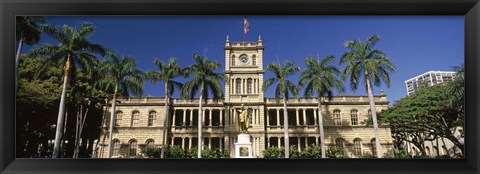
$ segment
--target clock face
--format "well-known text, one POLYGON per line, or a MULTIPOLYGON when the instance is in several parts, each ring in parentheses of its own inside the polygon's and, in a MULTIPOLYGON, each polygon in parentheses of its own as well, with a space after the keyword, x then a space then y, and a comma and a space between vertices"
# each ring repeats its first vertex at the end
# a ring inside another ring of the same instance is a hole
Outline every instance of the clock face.
POLYGON ((242 63, 245 64, 248 62, 248 56, 246 55, 241 55, 239 58, 242 63))

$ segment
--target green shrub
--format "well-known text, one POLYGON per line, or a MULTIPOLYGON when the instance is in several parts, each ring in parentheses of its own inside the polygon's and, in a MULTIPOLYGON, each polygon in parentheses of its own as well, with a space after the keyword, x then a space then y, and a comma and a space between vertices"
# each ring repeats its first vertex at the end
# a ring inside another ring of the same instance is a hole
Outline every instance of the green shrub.
POLYGON ((263 152, 264 156, 264 158, 284 158, 284 147, 270 147, 266 148, 263 152))
POLYGON ((301 152, 300 153, 300 158, 321 158, 321 147, 317 145, 311 145, 313 146, 309 146, 306 148, 301 152))
POLYGON ((330 147, 332 148, 328 148, 326 152, 326 156, 329 158, 345 158, 346 156, 345 157, 343 149, 339 149, 335 147, 330 147))
POLYGON ((410 158, 412 157, 408 155, 407 152, 403 151, 405 150, 399 149, 394 149, 394 154, 393 158, 410 158))

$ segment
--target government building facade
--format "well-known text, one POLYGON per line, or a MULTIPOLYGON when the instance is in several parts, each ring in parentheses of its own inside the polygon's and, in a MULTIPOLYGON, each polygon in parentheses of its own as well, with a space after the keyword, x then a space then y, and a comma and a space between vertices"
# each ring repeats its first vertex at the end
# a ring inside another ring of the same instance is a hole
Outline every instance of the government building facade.
MULTIPOLYGON (((260 35, 257 41, 251 42, 230 42, 228 35, 224 46, 225 56, 225 74, 228 78, 224 86, 224 98, 217 100, 209 99, 203 103, 202 134, 204 148, 228 150, 231 157, 235 157, 234 146, 237 136, 240 132, 236 127, 237 123, 238 111, 243 106, 247 109, 250 122, 248 132, 250 134, 254 157, 263 158, 263 151, 268 147, 283 146, 283 102, 278 102, 273 98, 265 98, 262 88, 264 80, 264 66, 263 57, 264 47, 260 35)), ((162 139, 165 110, 165 101, 163 97, 143 97, 139 98, 120 98, 116 108, 116 117, 112 140, 112 158, 146 157, 145 152, 147 148, 158 148, 163 146, 162 139)), ((346 156, 351 158, 370 155, 375 155, 375 142, 373 126, 367 126, 366 122, 371 116, 367 96, 336 95, 332 100, 322 99, 322 107, 326 147, 334 147, 343 149, 346 156)), ((318 99, 297 98, 287 100, 288 109, 289 137, 290 146, 295 145, 299 151, 311 145, 319 145, 318 110, 318 99)), ((193 149, 197 148, 198 111, 199 99, 181 99, 173 98, 171 103, 166 144, 171 145, 176 145, 184 149, 193 149)), ((391 132, 388 126, 379 124, 379 133, 383 156, 393 156, 393 146, 391 132)), ((108 121, 104 121, 95 156, 102 158, 107 158, 108 140, 108 121)), ((388 108, 388 102, 384 92, 374 96, 377 112, 388 108)), ((106 107, 105 120, 108 120, 110 108, 106 107)))

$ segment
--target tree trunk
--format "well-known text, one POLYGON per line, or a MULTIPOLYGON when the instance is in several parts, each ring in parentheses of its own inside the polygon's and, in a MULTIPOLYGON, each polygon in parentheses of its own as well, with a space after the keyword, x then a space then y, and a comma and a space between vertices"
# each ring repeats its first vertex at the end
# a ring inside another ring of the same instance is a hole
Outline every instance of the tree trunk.
POLYGON ((112 152, 112 141, 113 131, 114 119, 116 112, 115 114, 116 106, 116 96, 118 89, 118 84, 116 84, 114 93, 112 101, 111 115, 110 119, 109 132, 108 149, 108 153, 107 157, 110 158, 111 158, 112 152))
POLYGON ((62 137, 62 133, 64 125, 63 126, 64 121, 66 96, 68 82, 69 72, 70 74, 71 58, 69 53, 67 56, 67 60, 65 64, 64 75, 64 79, 62 92, 61 97, 57 119, 56 131, 55 138, 54 148, 53 151, 52 158, 57 158, 59 154, 60 145, 62 137))
POLYGON ((321 98, 320 91, 318 91, 319 95, 318 96, 318 117, 319 115, 318 120, 320 137, 320 141, 321 153, 322 158, 326 158, 326 152, 324 138, 323 118, 321 104, 321 98))
MULTIPOLYGON (((79 138, 79 133, 80 129, 79 129, 81 121, 82 111, 83 105, 80 105, 80 107, 78 111, 77 109, 76 125, 75 138, 74 147, 74 151, 73 158, 78 158, 78 152, 79 148, 78 150, 79 138)), ((78 110, 78 107, 77 108, 78 110)))
POLYGON ((288 123, 288 116, 287 105, 287 101, 285 97, 284 97, 283 101, 284 105, 284 137, 285 153, 285 158, 289 158, 289 141, 288 128, 289 130, 288 123))
POLYGON ((17 76, 15 78, 16 82, 15 85, 17 90, 18 87, 18 73, 19 61, 21 54, 21 53, 23 46, 23 37, 20 37, 18 48, 16 55, 16 64, 17 72, 17 76))
POLYGON ((378 132, 378 126, 376 110, 374 100, 374 98, 370 82, 369 76, 367 75, 365 76, 367 87, 368 95, 370 108, 371 110, 372 117, 374 129, 375 138, 376 148, 376 152, 377 158, 382 158, 381 147, 381 145, 378 132))
POLYGON ((202 140, 203 142, 202 133, 202 122, 203 118, 202 105, 203 93, 204 89, 203 86, 203 82, 201 87, 199 100, 198 123, 198 139, 197 144, 198 142, 197 149, 197 157, 200 158, 201 158, 202 152, 202 140))
POLYGON ((80 141, 83 130, 84 125, 86 120, 86 117, 88 113, 90 105, 90 101, 88 104, 87 102, 87 107, 85 113, 83 113, 83 105, 81 105, 80 110, 80 114, 78 120, 77 118, 78 123, 77 128, 78 130, 76 136, 75 143, 74 158, 78 158, 80 150, 80 141))
POLYGON ((165 85, 165 110, 164 123, 163 128, 162 145, 161 154, 161 158, 164 158, 164 150, 166 146, 165 144, 166 142, 167 137, 166 136, 167 128, 169 124, 168 123, 168 110, 169 112, 168 103, 169 99, 168 92, 168 80, 166 80, 165 85))
MULTIPOLYGON (((101 149, 98 153, 97 151, 97 157, 100 157, 100 153, 102 157, 104 157, 103 153, 105 148, 104 147, 107 131, 106 127, 104 130, 102 127, 103 134, 103 139, 101 145, 101 149)), ((109 108, 108 107, 108 99, 105 100, 106 105, 105 103, 105 109, 103 114, 104 118, 102 122, 102 123, 101 127, 102 126, 105 124, 106 126, 106 115, 109 108)), ((100 145, 100 143, 99 141, 97 144, 97 148, 99 143, 100 145)))

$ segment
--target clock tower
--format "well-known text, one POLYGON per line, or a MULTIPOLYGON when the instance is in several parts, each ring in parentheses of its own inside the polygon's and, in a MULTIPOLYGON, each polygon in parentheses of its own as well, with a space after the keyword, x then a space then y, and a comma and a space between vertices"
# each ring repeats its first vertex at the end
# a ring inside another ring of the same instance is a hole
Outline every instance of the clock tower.
MULTIPOLYGON (((231 143, 236 142, 236 137, 240 132, 236 129, 237 119, 239 115, 238 110, 242 109, 242 105, 247 109, 250 125, 247 133, 251 135, 251 141, 253 146, 253 150, 261 153, 264 149, 265 145, 264 130, 264 110, 265 106, 264 104, 263 79, 264 72, 263 67, 263 54, 264 48, 261 36, 259 36, 257 41, 249 42, 231 42, 228 35, 224 46, 225 56, 225 69, 224 73, 227 77, 225 85, 225 97, 224 101, 226 113, 226 120, 229 126, 225 128, 226 133, 230 135, 229 139, 231 143)), ((261 154, 255 153, 256 157, 261 154)))

